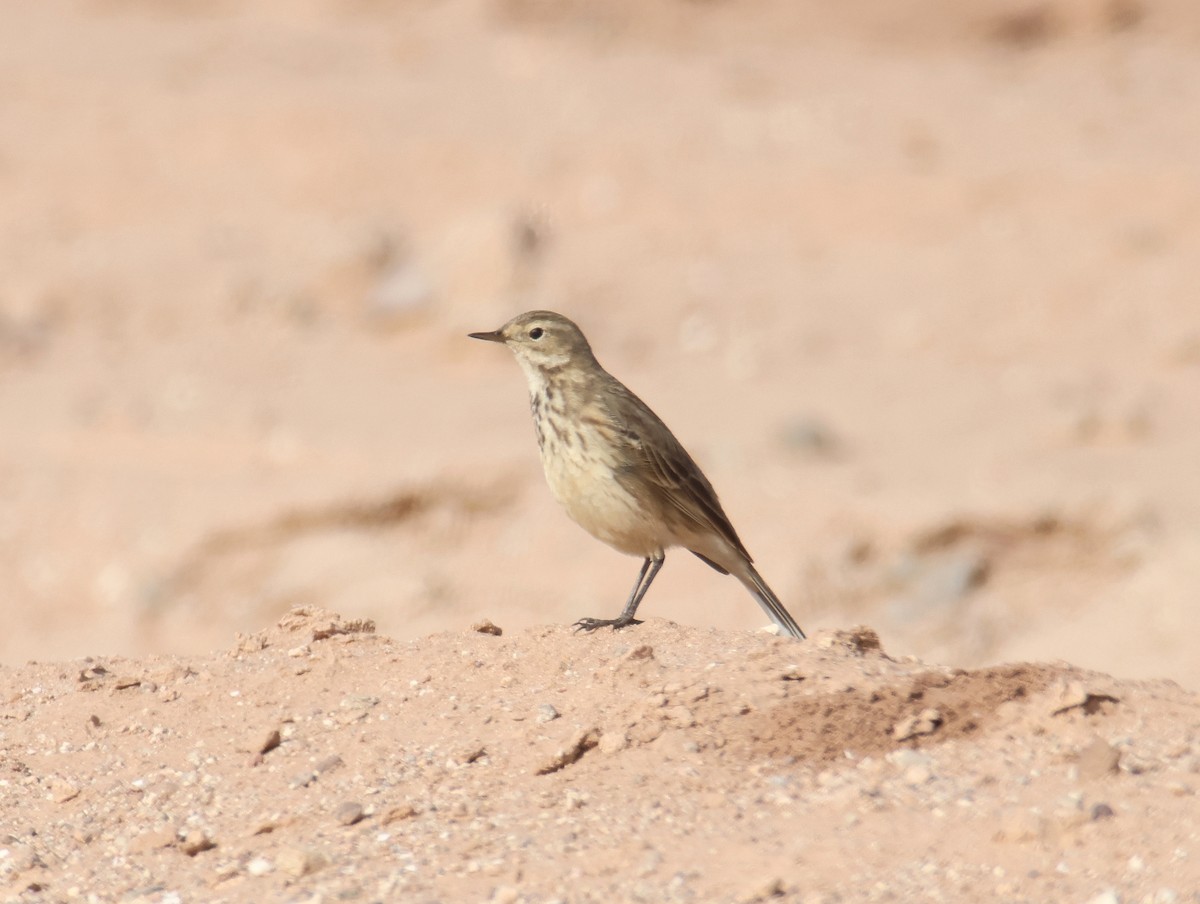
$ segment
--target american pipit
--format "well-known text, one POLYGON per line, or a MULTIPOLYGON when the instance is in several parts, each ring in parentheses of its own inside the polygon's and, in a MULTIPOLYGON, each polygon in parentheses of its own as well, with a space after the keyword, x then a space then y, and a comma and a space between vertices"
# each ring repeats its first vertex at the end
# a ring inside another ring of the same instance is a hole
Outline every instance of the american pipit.
POLYGON ((615 619, 581 618, 575 626, 587 632, 606 625, 617 629, 636 622, 636 610, 665 560, 665 550, 681 545, 720 572, 736 576, 783 632, 802 639, 805 634, 753 566, 751 558, 723 510, 712 485, 666 425, 641 400, 600 366, 582 332, 572 321, 554 312, 534 311, 516 316, 497 331, 468 334, 473 338, 504 343, 512 350, 528 381, 532 414, 545 475, 553 494, 571 518, 596 538, 618 550, 645 560, 622 613, 615 619))

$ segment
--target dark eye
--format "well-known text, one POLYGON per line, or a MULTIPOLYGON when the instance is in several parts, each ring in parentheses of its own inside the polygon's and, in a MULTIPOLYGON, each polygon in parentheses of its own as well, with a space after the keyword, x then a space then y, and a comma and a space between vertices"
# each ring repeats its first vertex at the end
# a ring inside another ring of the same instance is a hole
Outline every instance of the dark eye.
POLYGON ((544 334, 544 330, 540 327, 535 327, 530 330, 528 335, 531 339, 536 340, 540 339, 544 334))

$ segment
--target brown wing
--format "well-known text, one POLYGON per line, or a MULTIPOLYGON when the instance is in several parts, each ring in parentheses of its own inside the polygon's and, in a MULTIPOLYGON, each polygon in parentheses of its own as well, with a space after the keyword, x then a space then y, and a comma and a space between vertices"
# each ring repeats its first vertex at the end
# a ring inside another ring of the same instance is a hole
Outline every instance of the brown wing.
MULTIPOLYGON (((607 401, 604 407, 614 427, 645 467, 636 470, 635 474, 648 476, 664 499, 677 511, 701 530, 710 530, 722 537, 751 562, 751 557, 725 514, 714 489, 699 467, 658 416, 634 394, 614 379, 606 390, 619 398, 607 401)), ((618 477, 631 492, 638 492, 631 474, 618 477)), ((726 570, 705 557, 700 557, 721 572, 726 570)))

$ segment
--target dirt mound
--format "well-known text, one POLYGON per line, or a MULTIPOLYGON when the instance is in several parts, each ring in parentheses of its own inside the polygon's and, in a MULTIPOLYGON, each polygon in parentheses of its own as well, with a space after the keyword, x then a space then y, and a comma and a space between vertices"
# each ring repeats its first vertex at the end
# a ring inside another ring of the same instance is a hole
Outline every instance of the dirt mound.
POLYGON ((977 671, 919 672, 899 682, 868 682, 866 688, 847 684, 816 696, 782 705, 752 718, 745 734, 755 751, 773 758, 830 763, 845 759, 847 750, 860 755, 882 755, 902 747, 918 747, 926 743, 938 744, 973 735, 1001 723, 1000 706, 1010 702, 1019 702, 1061 680, 1063 669, 1047 666, 1019 665, 982 669, 977 671))
POLYGON ((1200 700, 1169 683, 1135 684, 1057 665, 1015 665, 968 672, 889 658, 871 630, 819 634, 805 644, 761 634, 695 630, 655 619, 631 631, 581 636, 564 627, 538 627, 507 636, 489 622, 403 644, 375 632, 372 622, 301 607, 268 629, 237 638, 229 652, 203 657, 106 658, 5 670, 0 725, 0 886, 5 900, 488 900, 501 901, 746 900, 845 901, 1001 895, 1011 900, 1087 899, 1110 888, 1135 897, 1200 889, 1200 866, 1188 851, 1200 824, 1192 797, 1200 764, 1200 700))

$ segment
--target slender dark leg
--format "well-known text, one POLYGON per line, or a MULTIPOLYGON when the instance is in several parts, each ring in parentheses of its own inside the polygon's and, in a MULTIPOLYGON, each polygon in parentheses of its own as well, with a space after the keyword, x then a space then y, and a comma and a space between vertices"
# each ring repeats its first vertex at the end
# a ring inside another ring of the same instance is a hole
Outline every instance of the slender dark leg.
POLYGON ((589 632, 601 627, 610 626, 616 630, 632 624, 640 624, 639 620, 635 619, 635 613, 652 582, 665 561, 665 554, 659 553, 658 555, 645 559, 630 595, 621 614, 615 619, 582 618, 573 625, 578 630, 589 632))

